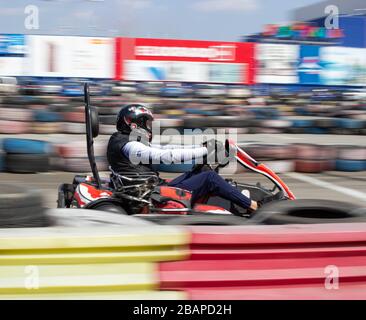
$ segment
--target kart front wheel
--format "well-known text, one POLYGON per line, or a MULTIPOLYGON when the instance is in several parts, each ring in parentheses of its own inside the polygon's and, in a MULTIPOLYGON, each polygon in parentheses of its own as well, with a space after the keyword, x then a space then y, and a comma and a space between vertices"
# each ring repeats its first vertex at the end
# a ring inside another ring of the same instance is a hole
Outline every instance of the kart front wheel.
POLYGON ((126 215, 128 215, 127 211, 121 207, 111 204, 107 204, 103 203, 101 204, 97 204, 90 209, 95 210, 96 210, 108 212, 121 214, 126 215))

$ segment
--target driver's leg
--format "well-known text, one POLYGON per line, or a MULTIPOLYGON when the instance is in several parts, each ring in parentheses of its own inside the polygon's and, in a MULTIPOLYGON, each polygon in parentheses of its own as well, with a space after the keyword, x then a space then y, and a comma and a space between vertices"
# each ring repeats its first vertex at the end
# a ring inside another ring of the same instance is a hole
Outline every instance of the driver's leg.
POLYGON ((246 209, 251 208, 252 210, 256 210, 257 206, 256 202, 252 201, 247 197, 240 192, 239 190, 232 186, 214 171, 209 171, 205 172, 202 172, 192 176, 188 177, 186 175, 186 179, 180 179, 176 181, 172 181, 169 185, 175 187, 187 190, 193 192, 193 203, 199 199, 209 194, 216 195, 224 198, 246 209))

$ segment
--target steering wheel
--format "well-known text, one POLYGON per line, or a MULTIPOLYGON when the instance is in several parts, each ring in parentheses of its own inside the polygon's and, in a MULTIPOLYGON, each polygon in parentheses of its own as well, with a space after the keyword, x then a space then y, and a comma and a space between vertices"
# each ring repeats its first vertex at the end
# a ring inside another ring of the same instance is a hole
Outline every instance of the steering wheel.
POLYGON ((228 166, 230 162, 230 160, 229 158, 231 153, 230 152, 231 147, 230 143, 228 139, 226 139, 225 142, 225 156, 227 161, 224 163, 219 163, 214 170, 214 171, 218 173, 220 169, 222 169, 228 166))
MULTIPOLYGON (((207 159, 212 159, 212 158, 216 159, 216 150, 214 147, 209 153, 202 158, 203 162, 202 164, 198 164, 196 165, 192 168, 192 172, 197 172, 202 170, 204 166, 208 166, 210 169, 216 171, 214 172, 219 172, 220 169, 224 168, 230 163, 229 159, 223 163, 218 164, 214 169, 212 165, 207 163, 207 159)), ((230 144, 228 139, 226 139, 225 142, 225 156, 229 158, 230 153, 230 144)))
POLYGON ((217 150, 213 149, 208 154, 204 155, 202 159, 202 163, 198 164, 197 164, 193 167, 191 171, 194 173, 197 172, 201 171, 203 168, 203 167, 207 165, 211 170, 213 170, 211 165, 207 163, 208 161, 209 156, 210 158, 210 159, 215 156, 216 151, 217 150))

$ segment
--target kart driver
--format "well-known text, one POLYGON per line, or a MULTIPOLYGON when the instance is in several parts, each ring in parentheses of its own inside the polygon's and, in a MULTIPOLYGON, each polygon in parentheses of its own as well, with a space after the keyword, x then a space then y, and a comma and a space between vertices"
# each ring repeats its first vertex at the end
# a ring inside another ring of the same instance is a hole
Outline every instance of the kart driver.
MULTIPOLYGON (((201 159, 208 154, 209 147, 216 147, 216 152, 224 148, 222 143, 212 139, 201 147, 166 146, 152 145, 152 127, 153 115, 145 106, 138 104, 132 104, 126 106, 121 109, 117 117, 117 131, 111 137, 108 144, 107 153, 108 161, 113 171, 120 173, 137 173, 152 172, 151 163, 173 163, 181 160, 188 161, 196 159, 201 159), (136 134, 140 137, 136 139, 130 136, 136 134)), ((192 192, 192 202, 194 203, 199 199, 207 195, 219 196, 228 200, 245 209, 249 212, 255 212, 258 208, 258 203, 250 199, 226 181, 218 174, 214 170, 209 171, 191 172, 183 174, 172 181, 168 183, 169 186, 187 190, 192 192)))

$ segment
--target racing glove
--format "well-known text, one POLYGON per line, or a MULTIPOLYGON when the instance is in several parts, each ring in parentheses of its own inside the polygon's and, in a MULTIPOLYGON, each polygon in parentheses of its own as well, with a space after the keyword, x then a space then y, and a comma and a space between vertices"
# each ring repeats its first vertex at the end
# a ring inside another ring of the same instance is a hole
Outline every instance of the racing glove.
POLYGON ((203 146, 207 148, 207 152, 206 161, 209 164, 219 163, 223 163, 226 159, 225 155, 226 155, 225 151, 225 147, 223 143, 222 142, 215 139, 211 139, 203 143, 203 146))

